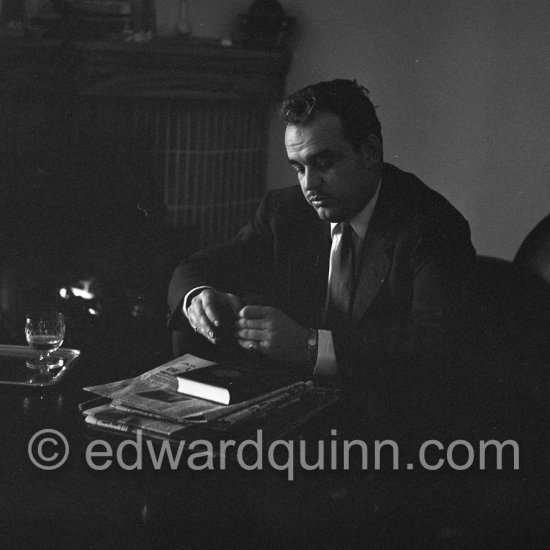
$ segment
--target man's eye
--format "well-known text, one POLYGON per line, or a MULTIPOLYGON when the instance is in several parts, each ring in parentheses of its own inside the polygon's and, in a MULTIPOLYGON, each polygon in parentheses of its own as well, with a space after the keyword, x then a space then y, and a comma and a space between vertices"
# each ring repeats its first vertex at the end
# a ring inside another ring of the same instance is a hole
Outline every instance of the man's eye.
POLYGON ((335 159, 331 157, 324 157, 316 160, 316 166, 321 170, 327 170, 333 167, 334 163, 335 163, 335 159))
POLYGON ((304 172, 304 167, 302 166, 293 164, 292 167, 298 174, 303 174, 304 172))

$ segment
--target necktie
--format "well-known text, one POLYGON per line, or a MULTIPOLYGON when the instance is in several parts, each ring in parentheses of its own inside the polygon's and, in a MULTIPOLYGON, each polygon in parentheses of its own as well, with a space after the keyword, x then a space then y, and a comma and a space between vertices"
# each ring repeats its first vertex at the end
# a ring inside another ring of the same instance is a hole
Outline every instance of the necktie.
POLYGON ((331 270, 328 318, 331 323, 348 320, 350 316, 353 296, 354 280, 354 264, 355 248, 353 240, 353 228, 346 222, 341 222, 339 226, 341 230, 341 237, 338 246, 331 256, 331 270))

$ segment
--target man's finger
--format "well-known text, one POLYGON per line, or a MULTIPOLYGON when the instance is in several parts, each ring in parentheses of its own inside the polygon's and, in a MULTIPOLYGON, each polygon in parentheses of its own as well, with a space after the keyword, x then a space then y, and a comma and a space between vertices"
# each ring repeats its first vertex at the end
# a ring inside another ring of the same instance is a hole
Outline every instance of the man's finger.
POLYGON ((203 314, 202 311, 202 306, 199 300, 194 299, 191 304, 189 308, 187 313, 189 322, 192 328, 197 331, 200 327, 200 319, 203 314))
POLYGON ((250 329, 241 329, 235 331, 234 334, 238 339, 248 340, 261 341, 264 339, 265 335, 262 330, 250 329))
POLYGON ((239 317, 236 321, 234 326, 238 329, 253 329, 262 330, 267 328, 266 324, 266 320, 262 317, 261 318, 257 318, 239 317))
POLYGON ((239 312, 239 318, 254 319, 262 319, 268 317, 273 310, 274 309, 268 306, 249 305, 242 308, 239 312))
POLYGON ((241 347, 247 350, 254 351, 264 351, 265 345, 263 341, 252 340, 248 339, 238 339, 237 342, 241 347))
POLYGON ((212 340, 214 336, 214 331, 211 322, 206 313, 201 300, 197 300, 197 301, 193 303, 194 311, 194 324, 192 323, 193 328, 199 333, 212 340))
POLYGON ((223 314, 223 305, 218 295, 210 293, 207 293, 203 299, 204 313, 214 327, 218 327, 221 325, 223 314))

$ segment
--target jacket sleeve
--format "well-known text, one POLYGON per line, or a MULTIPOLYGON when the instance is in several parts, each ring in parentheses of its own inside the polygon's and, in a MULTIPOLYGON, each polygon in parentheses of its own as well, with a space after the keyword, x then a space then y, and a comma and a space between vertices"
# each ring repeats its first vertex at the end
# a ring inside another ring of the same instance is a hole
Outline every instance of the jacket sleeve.
POLYGON ((168 301, 169 311, 168 328, 179 329, 186 320, 182 312, 183 299, 190 290, 199 286, 210 286, 220 291, 232 293, 242 297, 247 295, 264 293, 270 286, 269 274, 273 272, 271 254, 273 242, 270 218, 274 200, 270 192, 261 202, 253 220, 243 227, 233 239, 220 245, 195 253, 180 263, 173 274, 168 289, 168 301))

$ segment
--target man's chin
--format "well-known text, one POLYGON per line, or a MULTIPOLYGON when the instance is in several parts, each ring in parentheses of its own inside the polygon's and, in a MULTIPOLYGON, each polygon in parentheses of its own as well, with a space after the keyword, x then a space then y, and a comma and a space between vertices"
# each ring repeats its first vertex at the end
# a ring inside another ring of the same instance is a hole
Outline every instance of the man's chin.
POLYGON ((321 220, 336 223, 340 222, 342 213, 339 209, 322 207, 314 207, 318 215, 321 220))

